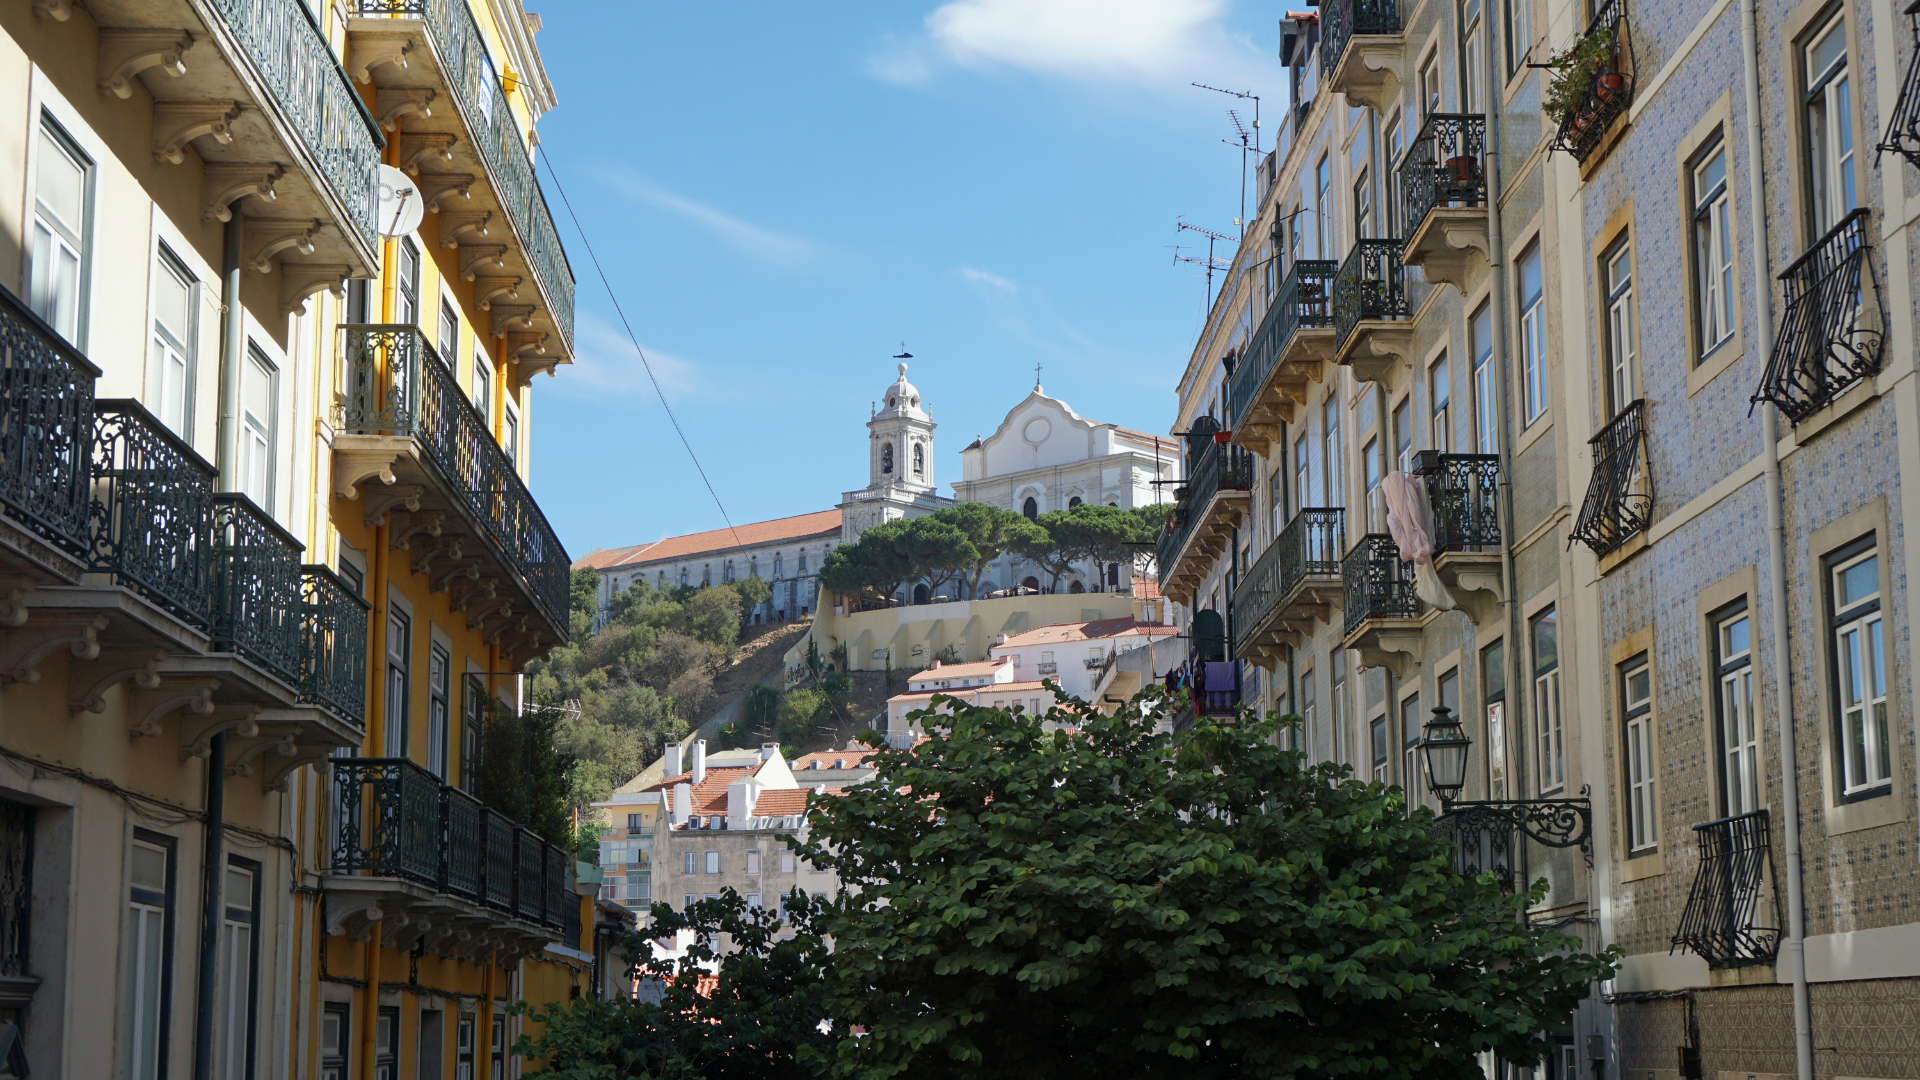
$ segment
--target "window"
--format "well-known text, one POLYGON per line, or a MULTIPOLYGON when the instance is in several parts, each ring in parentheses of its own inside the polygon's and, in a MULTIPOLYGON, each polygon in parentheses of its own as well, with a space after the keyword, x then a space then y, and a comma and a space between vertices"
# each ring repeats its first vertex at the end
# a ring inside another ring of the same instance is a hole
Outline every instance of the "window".
POLYGON ((518 451, 519 447, 519 429, 517 407, 510 396, 505 399, 504 415, 501 432, 501 442, 510 463, 517 469, 519 465, 518 451))
POLYGON ((1374 238, 1376 232, 1373 196, 1373 190, 1369 168, 1363 165, 1357 172, 1357 176, 1353 188, 1353 202, 1356 239, 1374 238))
POLYGON ((448 772, 450 712, 450 680, 451 658, 446 648, 434 642, 429 651, 429 723, 428 770, 444 782, 448 772))
POLYGON ((1370 531, 1383 531, 1385 527, 1385 511, 1379 492, 1379 486, 1383 478, 1379 439, 1375 437, 1368 440, 1363 450, 1363 460, 1365 487, 1365 502, 1370 531))
POLYGON ((1475 425, 1475 453, 1497 454, 1498 439, 1497 390, 1493 360, 1493 338, 1490 305, 1483 304, 1473 315, 1469 323, 1469 347, 1472 353, 1475 425))
POLYGON ((720 853, 717 851, 709 851, 705 853, 705 874, 712 875, 720 873, 720 853))
MULTIPOLYGON (((481 739, 487 703, 488 691, 482 679, 470 673, 465 679, 463 699, 463 722, 460 769, 462 789, 472 793, 476 789, 481 755, 481 739)), ((638 827, 630 822, 630 827, 638 827)))
POLYGON ((1649 667, 1644 655, 1623 665, 1620 685, 1623 719, 1623 753, 1627 794, 1626 809, 1626 832, 1630 854, 1657 846, 1658 835, 1655 820, 1655 762, 1653 744, 1649 667))
POLYGON ((350 1042, 350 1004, 343 1002, 328 1002, 324 1004, 320 1032, 319 1058, 322 1080, 346 1080, 349 1075, 348 1057, 350 1042))
POLYGON ((468 1013, 462 1013, 459 1018, 456 1033, 456 1080, 475 1080, 474 1073, 475 1039, 476 1031, 475 1015, 468 1013))
POLYGON ((441 1009, 423 1009, 418 1014, 418 1035, 416 1045, 417 1074, 418 1080, 435 1080, 444 1075, 443 1033, 444 1013, 441 1009))
POLYGON ((216 1020, 214 1074, 222 1080, 248 1080, 252 1075, 258 945, 256 928, 259 897, 259 863, 231 856, 228 861, 221 900, 224 912, 220 934, 220 1001, 216 1020))
POLYGON ((1695 164, 1692 173, 1694 253, 1696 281, 1695 305, 1699 355, 1702 359, 1733 335, 1733 257, 1730 201, 1726 173, 1726 154, 1724 144, 1716 142, 1695 164))
POLYGON ((1877 552, 1869 542, 1845 550, 1829 562, 1828 599, 1834 644, 1833 677, 1841 735, 1843 795, 1854 796, 1891 784, 1891 743, 1886 686, 1886 662, 1877 552))
POLYGON ((744 901, 749 912, 756 911, 760 908, 760 894, 756 893, 749 893, 744 896, 744 901))
POLYGON ((1371 750, 1371 776, 1373 780, 1384 782, 1388 780, 1388 763, 1389 759, 1387 722, 1385 717, 1377 717, 1370 722, 1371 750))
POLYGON ((1292 495, 1294 504, 1293 509, 1296 513, 1308 505, 1311 476, 1308 437, 1303 433, 1295 442, 1293 464, 1294 474, 1292 495))
POLYGON ((197 283, 173 254, 162 246, 156 259, 152 295, 153 322, 150 343, 149 400, 161 421, 184 439, 190 439, 191 398, 195 369, 195 302, 197 283))
POLYGON ((1429 55, 1421 67, 1419 85, 1421 89, 1420 102, 1422 119, 1435 113, 1444 111, 1441 67, 1437 52, 1429 55))
POLYGON ((385 757, 406 757, 409 744, 407 732, 410 688, 409 652, 410 646, 410 618, 396 608, 389 609, 386 634, 387 671, 385 710, 385 757))
POLYGON ((345 300, 345 322, 351 324, 366 324, 369 320, 371 281, 363 278, 347 280, 345 300))
POLYGON ((490 423, 492 415, 491 407, 493 366, 481 343, 477 343, 473 356, 473 373, 472 394, 475 407, 484 422, 490 423))
POLYGON ((1538 791, 1543 794, 1560 790, 1566 783, 1564 737, 1560 707, 1560 675, 1557 659, 1557 617, 1554 609, 1550 608, 1533 618, 1531 625, 1532 652, 1534 667, 1534 713, 1536 724, 1538 768, 1538 791))
POLYGON ((420 252, 411 239, 403 239, 398 247, 398 261, 396 279, 395 315, 394 322, 416 326, 419 322, 420 252))
POLYGON ((490 1080, 506 1080, 506 1052, 508 1040, 506 1026, 506 1018, 502 1015, 496 1015, 491 1018, 490 1069, 490 1080))
POLYGON ((881 473, 890 474, 894 469, 894 451, 891 443, 884 443, 881 450, 881 473))
POLYGON ((1302 721, 1300 729, 1303 735, 1317 729, 1317 706, 1314 670, 1310 668, 1300 673, 1299 682, 1300 713, 1302 721))
POLYGON ((1320 504, 1325 507, 1344 507, 1346 503, 1343 480, 1344 458, 1341 441, 1341 408, 1336 395, 1330 397, 1323 405, 1323 466, 1325 474, 1325 491, 1326 501, 1320 504))
POLYGON ((1511 79, 1526 61, 1532 42, 1530 23, 1530 0, 1503 0, 1505 25, 1506 59, 1506 77, 1511 79))
POLYGON ((698 896, 694 894, 683 894, 682 911, 690 911, 698 900, 698 896))
POLYGON ((1545 413, 1547 405, 1542 257, 1538 242, 1527 247, 1520 260, 1519 287, 1520 291, 1519 320, 1520 349, 1527 423, 1531 424, 1545 413))
POLYGON ((923 444, 915 443, 913 447, 913 472, 916 477, 923 477, 925 472, 924 449, 923 444))
POLYGON ((250 344, 247 359, 242 367, 239 489, 262 508, 270 507, 273 494, 273 466, 275 455, 275 425, 277 389, 277 372, 263 354, 250 344))
POLYGON ((1447 358, 1443 352, 1429 370, 1428 384, 1431 412, 1429 434, 1429 448, 1442 453, 1449 452, 1451 427, 1449 371, 1447 358))
POLYGON ((761 853, 757 851, 747 851, 745 855, 745 872, 750 875, 757 875, 761 873, 761 853))
POLYGON ((399 1018, 398 1006, 379 1007, 376 1016, 374 1074, 375 1080, 397 1080, 397 1061, 399 1018))
POLYGON ((1398 470, 1409 475, 1412 471, 1413 437, 1411 414, 1411 397, 1404 398, 1395 406, 1393 414, 1394 434, 1396 449, 1395 463, 1398 470))
POLYGON ((451 365, 458 357, 459 326, 458 314, 451 299, 443 296, 441 300, 439 316, 438 356, 444 364, 451 365))
POLYGON ((1335 239, 1331 231, 1332 220, 1330 216, 1331 190, 1332 178, 1329 157, 1323 153, 1315 168, 1316 201, 1315 208, 1315 240, 1316 244, 1314 258, 1329 259, 1334 257, 1335 239))
POLYGON ((1606 341, 1609 415, 1616 415, 1638 397, 1634 355, 1635 347, 1631 249, 1627 240, 1620 240, 1602 258, 1606 295, 1606 341))
POLYGON ((1724 817, 1752 812, 1760 807, 1761 768, 1758 755, 1749 617, 1743 600, 1737 608, 1715 619, 1713 659, 1717 684, 1715 701, 1716 747, 1720 755, 1721 810, 1724 817))
POLYGON ((1467 0, 1465 7, 1464 68, 1465 112, 1471 114, 1485 112, 1484 78, 1486 39, 1481 0, 1467 0))
POLYGON ((1383 127, 1382 147, 1385 155, 1383 179, 1384 183, 1384 205, 1386 209, 1387 231, 1397 232, 1400 202, 1397 184, 1399 163, 1404 147, 1404 132, 1400 113, 1396 110, 1383 127))
POLYGON ((1400 702, 1400 723, 1403 745, 1403 784, 1409 805, 1425 801, 1426 791, 1420 759, 1419 744, 1422 738, 1422 720, 1419 695, 1415 693, 1400 702))
POLYGON ((1856 167, 1844 16, 1834 15, 1804 47, 1805 81, 1804 110, 1810 182, 1812 237, 1821 237, 1857 206, 1856 167))
POLYGON ((1278 536, 1285 524, 1286 508, 1286 497, 1284 481, 1285 475, 1283 468, 1276 468, 1268 474, 1267 491, 1267 540, 1269 544, 1278 536))
POLYGON ((1343 727, 1346 696, 1346 672, 1338 649, 1329 652, 1326 667, 1330 674, 1330 727, 1333 733, 1332 748, 1337 761, 1343 743, 1348 736, 1343 727))
POLYGON ((1489 798, 1498 801, 1507 798, 1507 761, 1504 693, 1506 678, 1503 642, 1493 642, 1481 651, 1481 684, 1484 689, 1483 708, 1486 724, 1486 751, 1488 763, 1489 798))
POLYGON ((697 853, 692 851, 684 852, 683 861, 683 874, 690 876, 697 873, 697 853))
POLYGON ((790 852, 783 852, 780 857, 780 873, 791 873, 795 872, 795 856, 790 852))
POLYGON ((1030 520, 1037 519, 1038 513, 1038 506, 1036 500, 1032 497, 1028 497, 1024 499, 1022 506, 1022 514, 1030 520))
POLYGON ((43 119, 35 174, 33 231, 28 272, 28 300, 30 308, 77 348, 86 347, 81 332, 86 303, 85 286, 92 164, 49 117, 43 119))
POLYGON ((129 879, 125 960, 128 1031, 127 1076, 132 1080, 158 1080, 165 1076, 168 1038, 173 924, 174 844, 171 838, 136 828, 129 856, 129 879))

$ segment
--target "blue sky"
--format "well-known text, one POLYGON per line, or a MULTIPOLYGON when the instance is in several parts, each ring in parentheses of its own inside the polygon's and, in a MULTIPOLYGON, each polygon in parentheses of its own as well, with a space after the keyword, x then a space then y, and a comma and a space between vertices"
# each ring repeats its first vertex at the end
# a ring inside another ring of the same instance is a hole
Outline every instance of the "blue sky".
MULTIPOLYGON (((865 422, 904 340, 913 355, 910 374, 938 421, 936 470, 944 494, 959 475, 958 450, 994 426, 1031 386, 1036 362, 1047 390, 1091 419, 1161 432, 1171 423, 1176 381, 1204 315, 1199 268, 1171 265, 1176 216, 1229 233, 1240 206, 1240 166, 1226 109, 1250 104, 1189 87, 1191 80, 1260 92, 1267 133, 1282 114, 1282 75, 1275 54, 1279 6, 1211 0, 954 0, 950 3, 682 4, 570 1, 545 7, 538 42, 561 104, 541 122, 541 140, 687 435, 735 524, 829 508, 866 479, 865 422)), ((572 555, 720 526, 722 518, 669 425, 544 168, 542 175, 578 280, 577 364, 535 381, 533 490, 572 555)))

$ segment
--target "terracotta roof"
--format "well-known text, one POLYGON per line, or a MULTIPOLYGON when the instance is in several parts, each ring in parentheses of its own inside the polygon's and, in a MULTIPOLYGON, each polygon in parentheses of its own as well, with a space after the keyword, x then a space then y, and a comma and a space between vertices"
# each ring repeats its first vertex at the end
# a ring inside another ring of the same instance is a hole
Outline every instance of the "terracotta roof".
POLYGON ((999 683, 956 688, 951 690, 910 692, 891 696, 889 702, 912 700, 926 701, 937 695, 943 695, 962 698, 972 695, 976 701, 982 694, 995 695, 1007 693, 1044 690, 1043 681, 1027 682, 999 683))
POLYGON ((810 788, 778 789, 762 791, 754 802, 753 817, 797 816, 805 813, 807 797, 811 792, 810 788))
POLYGON ((991 647, 995 649, 1015 648, 1043 644, 1056 644, 1080 641, 1109 639, 1126 635, 1155 636, 1176 634, 1178 628, 1158 624, 1140 623, 1129 617, 1077 623, 1054 624, 1037 628, 1010 637, 1006 643, 991 647))
POLYGON ((1156 581, 1142 578, 1133 581, 1133 594, 1136 599, 1153 600, 1162 598, 1161 590, 1156 581))
POLYGON ((810 770, 812 762, 819 761, 819 769, 826 770, 834 769, 836 761, 846 763, 840 768, 865 768, 865 759, 873 753, 871 749, 826 751, 802 755, 789 762, 789 767, 797 776, 804 770, 810 770))
MULTIPOLYGON (((750 767, 724 768, 708 767, 703 781, 693 787, 691 813, 696 815, 723 814, 727 811, 727 788, 729 784, 756 774, 761 766, 757 763, 750 767)), ((671 800, 673 788, 679 784, 692 782, 692 774, 688 772, 662 781, 644 790, 663 792, 671 800)), ((672 809, 669 801, 668 810, 672 809)))
POLYGON ((997 659, 978 662, 947 664, 943 664, 936 668, 929 668, 909 677, 911 681, 930 679, 964 678, 992 674, 1009 660, 997 659))
POLYGON ((796 541, 830 534, 837 535, 841 528, 842 511, 835 509, 666 538, 656 542, 593 553, 574 564, 574 568, 608 569, 614 567, 676 559, 786 541, 796 541))

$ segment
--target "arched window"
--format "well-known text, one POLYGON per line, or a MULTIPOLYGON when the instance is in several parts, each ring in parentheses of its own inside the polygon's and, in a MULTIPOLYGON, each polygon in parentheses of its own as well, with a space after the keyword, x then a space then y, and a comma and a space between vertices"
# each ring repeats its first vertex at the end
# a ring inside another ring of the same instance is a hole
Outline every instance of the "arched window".
POLYGON ((924 583, 920 583, 915 586, 913 590, 913 603, 917 605, 923 605, 929 602, 929 591, 928 586, 924 583))
POLYGON ((1080 497, 1076 496, 1070 498, 1068 506, 1069 509, 1079 507, 1083 501, 1080 497))
POLYGON ((894 469, 894 451, 891 443, 884 443, 881 454, 881 473, 890 474, 894 469))
POLYGON ((1029 519, 1037 519, 1038 513, 1038 505, 1036 500, 1032 497, 1027 497, 1024 501, 1022 508, 1023 515, 1029 519))
POLYGON ((680 586, 686 586, 689 582, 689 573, 687 568, 683 566, 680 571, 680 586))
POLYGON ((735 573, 733 560, 730 559, 726 561, 723 570, 723 582, 730 583, 734 580, 735 573))
POLYGON ((776 552, 773 563, 773 574, 775 579, 781 578, 783 572, 782 567, 782 557, 780 553, 776 552))
POLYGON ((1073 594, 1082 594, 1085 590, 1083 584, 1080 580, 1076 579, 1070 583, 1069 592, 1073 594))
POLYGON ((1039 583, 1037 577, 1032 576, 1028 576, 1020 582, 1021 587, 1030 590, 1037 592, 1039 588, 1039 583))
POLYGON ((807 556, 804 549, 798 554, 798 572, 803 575, 807 572, 807 556))
POLYGON ((658 571, 657 578, 657 585, 663 589, 665 586, 667 576, 664 567, 658 571))
POLYGON ((924 476, 924 446, 917 443, 913 447, 913 472, 915 476, 924 476))
POLYGON ((711 571, 710 564, 703 564, 702 586, 707 587, 711 585, 711 571))
POLYGON ((759 573, 757 559, 757 554, 750 559, 749 574, 752 577, 760 577, 759 573))

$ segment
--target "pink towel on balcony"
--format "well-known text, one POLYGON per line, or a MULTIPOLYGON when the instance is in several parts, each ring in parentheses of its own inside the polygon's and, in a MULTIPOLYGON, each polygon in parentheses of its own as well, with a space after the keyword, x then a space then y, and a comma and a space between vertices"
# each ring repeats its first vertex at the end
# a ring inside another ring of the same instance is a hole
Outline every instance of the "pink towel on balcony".
POLYGON ((1387 524, 1401 559, 1413 564, 1416 593, 1422 601, 1439 610, 1452 610, 1456 605, 1433 570, 1432 515, 1425 488, 1405 472, 1395 471, 1388 474, 1381 483, 1381 490, 1388 508, 1387 524))

